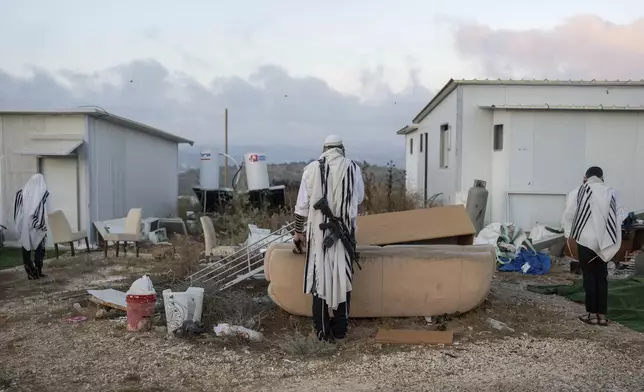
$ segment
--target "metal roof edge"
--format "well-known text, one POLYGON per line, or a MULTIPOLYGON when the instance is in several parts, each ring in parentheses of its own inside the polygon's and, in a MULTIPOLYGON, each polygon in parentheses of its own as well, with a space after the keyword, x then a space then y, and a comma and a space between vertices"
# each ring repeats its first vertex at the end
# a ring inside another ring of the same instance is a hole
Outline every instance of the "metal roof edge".
POLYGON ((95 109, 94 111, 87 114, 95 118, 105 120, 116 124, 121 125, 146 133, 168 140, 173 141, 179 144, 185 144, 194 145, 194 141, 182 137, 142 123, 123 117, 113 114, 103 110, 95 109))
POLYGON ((638 80, 598 80, 594 79, 588 80, 561 80, 535 79, 531 80, 521 79, 462 79, 456 80, 451 78, 443 87, 431 100, 416 116, 413 120, 413 124, 417 124, 421 121, 436 107, 459 85, 465 85, 470 86, 483 85, 492 86, 497 85, 504 86, 518 86, 522 85, 527 86, 569 86, 592 87, 644 87, 644 79, 638 80))
POLYGON ((508 105, 504 104, 498 105, 479 105, 479 108, 486 110, 549 110, 572 111, 644 111, 644 106, 632 106, 602 105, 551 105, 546 103, 546 104, 527 105, 523 104, 508 105))
POLYGON ((581 79, 577 80, 567 80, 555 79, 551 80, 547 79, 502 79, 462 79, 454 81, 458 84, 467 85, 524 85, 528 86, 532 85, 541 86, 580 86, 619 87, 644 87, 644 79, 638 80, 595 80, 597 79, 585 80, 581 79))
POLYGON ((418 126, 416 125, 407 125, 405 126, 396 132, 399 135, 405 135, 410 133, 418 129, 418 126))
POLYGON ((101 108, 92 106, 85 106, 71 109, 53 110, 0 110, 0 115, 46 115, 53 116, 76 115, 84 115, 102 119, 113 123, 131 128, 135 130, 147 133, 167 140, 173 141, 179 144, 187 144, 194 145, 194 141, 173 134, 151 126, 123 117, 111 113, 101 108))
POLYGON ((421 121, 437 106, 458 86, 458 82, 453 79, 450 79, 422 110, 415 116, 413 120, 413 124, 417 124, 421 121))

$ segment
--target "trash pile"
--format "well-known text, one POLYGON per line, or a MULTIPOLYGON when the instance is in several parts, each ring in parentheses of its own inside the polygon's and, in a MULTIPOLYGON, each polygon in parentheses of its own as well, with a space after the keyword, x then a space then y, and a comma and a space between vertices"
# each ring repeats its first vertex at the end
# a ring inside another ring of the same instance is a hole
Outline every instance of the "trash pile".
POLYGON ((550 270, 552 263, 549 255, 535 250, 533 243, 549 237, 558 235, 558 233, 549 231, 547 227, 543 226, 535 226, 531 232, 530 238, 521 228, 516 227, 513 223, 493 223, 486 226, 477 236, 474 241, 475 245, 485 244, 494 246, 496 250, 496 258, 498 265, 498 270, 505 272, 522 272, 523 274, 540 275, 547 274, 550 270))
MULTIPOLYGON (((129 332, 151 331, 153 327, 153 320, 158 313, 165 313, 165 320, 166 328, 157 325, 156 329, 165 329, 168 338, 180 337, 185 338, 190 338, 198 336, 206 332, 205 328, 202 323, 202 313, 204 305, 204 287, 189 287, 184 291, 174 291, 165 288, 162 293, 162 306, 157 306, 157 294, 149 276, 144 275, 132 284, 126 293, 112 289, 87 291, 90 296, 90 301, 107 309, 115 309, 126 314, 126 317, 121 317, 118 321, 125 323, 129 332)), ((219 323, 212 329, 216 336, 239 336, 247 340, 257 342, 263 339, 262 333, 242 326, 219 323)), ((68 321, 76 323, 86 321, 87 317, 79 316, 68 321)), ((107 317, 98 317, 98 313, 96 318, 109 318, 107 317)), ((106 312, 103 308, 99 312, 106 312)))

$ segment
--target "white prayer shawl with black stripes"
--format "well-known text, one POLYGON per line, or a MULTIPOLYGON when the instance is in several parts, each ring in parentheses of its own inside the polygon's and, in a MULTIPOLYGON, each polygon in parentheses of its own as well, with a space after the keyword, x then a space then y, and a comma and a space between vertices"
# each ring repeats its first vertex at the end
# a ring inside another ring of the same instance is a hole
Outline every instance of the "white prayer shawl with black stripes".
POLYGON ((320 158, 324 160, 324 173, 321 172, 319 162, 312 162, 311 169, 314 175, 309 175, 310 187, 310 196, 307 231, 307 251, 304 282, 304 293, 312 294, 324 299, 331 308, 336 310, 339 304, 346 302, 346 293, 352 290, 352 283, 353 265, 341 240, 337 240, 333 246, 327 249, 323 249, 323 241, 326 233, 318 227, 327 220, 320 211, 314 209, 313 205, 325 194, 335 216, 342 220, 349 230, 355 226, 351 216, 351 211, 357 210, 357 199, 353 194, 355 186, 356 175, 360 175, 357 164, 351 160, 344 157, 340 149, 331 149, 324 152, 320 158))
POLYGON ((610 261, 620 248, 622 237, 616 197, 613 189, 604 184, 602 180, 596 177, 590 177, 579 189, 577 197, 577 204, 570 235, 579 244, 592 250, 605 262, 610 261))
POLYGON ((47 234, 47 209, 49 193, 44 178, 41 174, 34 174, 28 181, 23 188, 16 193, 14 205, 14 218, 15 230, 19 235, 21 246, 28 250, 35 250, 41 243, 47 234))

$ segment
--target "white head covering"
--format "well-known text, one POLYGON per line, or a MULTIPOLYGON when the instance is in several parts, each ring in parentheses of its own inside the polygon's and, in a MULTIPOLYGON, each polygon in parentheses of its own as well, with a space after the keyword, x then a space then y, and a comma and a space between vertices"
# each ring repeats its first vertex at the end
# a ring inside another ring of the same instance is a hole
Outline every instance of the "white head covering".
POLYGON ((327 136, 325 140, 324 141, 324 147, 338 147, 343 145, 342 139, 337 135, 333 134, 328 136, 327 136))
POLYGON ((14 210, 14 214, 15 230, 20 234, 20 242, 23 247, 28 250, 36 249, 47 233, 47 212, 45 209, 47 199, 49 195, 44 177, 39 173, 32 176, 21 190, 17 192, 14 210))

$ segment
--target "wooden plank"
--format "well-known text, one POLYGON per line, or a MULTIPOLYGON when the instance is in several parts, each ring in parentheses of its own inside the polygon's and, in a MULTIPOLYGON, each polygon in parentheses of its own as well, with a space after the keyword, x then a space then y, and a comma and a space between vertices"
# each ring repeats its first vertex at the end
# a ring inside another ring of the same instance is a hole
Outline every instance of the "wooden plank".
POLYGON ((377 343, 406 344, 418 345, 425 344, 440 344, 451 345, 453 342, 453 331, 437 331, 415 330, 399 330, 379 329, 375 339, 377 343))

